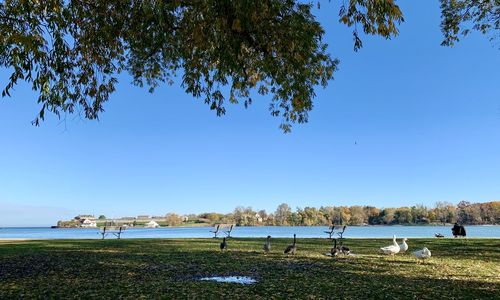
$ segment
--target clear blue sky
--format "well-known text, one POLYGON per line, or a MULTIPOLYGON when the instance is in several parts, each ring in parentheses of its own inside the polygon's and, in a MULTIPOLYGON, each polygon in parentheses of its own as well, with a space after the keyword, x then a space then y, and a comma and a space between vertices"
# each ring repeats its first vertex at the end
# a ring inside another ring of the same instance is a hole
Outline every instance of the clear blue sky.
MULTIPOLYGON (((295 126, 291 134, 284 135, 278 128, 280 119, 268 115, 269 97, 257 97, 250 109, 229 104, 227 115, 219 119, 201 100, 194 99, 176 85, 161 88, 151 95, 147 90, 132 86, 127 75, 122 76, 116 93, 112 95, 99 122, 85 120, 69 114, 64 123, 50 116, 38 129, 30 124, 40 107, 35 103, 36 95, 25 85, 19 85, 10 98, 0 99, 0 226, 29 225, 50 225, 62 218, 70 218, 79 213, 105 214, 109 217, 144 214, 160 215, 170 211, 184 213, 210 211, 228 212, 241 205, 273 211, 278 204, 286 201, 293 207, 360 204, 384 207, 423 204, 431 206, 437 201, 457 202, 463 200, 483 202, 500 198, 500 53, 497 42, 491 43, 485 35, 473 34, 452 48, 441 47, 439 2, 427 1, 401 2, 406 21, 400 28, 400 36, 392 40, 365 37, 363 50, 353 53, 351 32, 336 21, 338 7, 325 3, 318 14, 327 32, 326 38, 331 54, 341 60, 340 69, 326 89, 319 89, 309 124, 295 126)), ((1 69, 0 84, 5 85, 8 71, 1 69)))

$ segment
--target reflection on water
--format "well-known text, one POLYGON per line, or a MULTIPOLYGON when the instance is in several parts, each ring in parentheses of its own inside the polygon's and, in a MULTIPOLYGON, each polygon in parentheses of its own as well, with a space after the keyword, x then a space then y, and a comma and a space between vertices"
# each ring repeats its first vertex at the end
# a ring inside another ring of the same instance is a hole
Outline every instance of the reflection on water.
POLYGON ((244 276, 213 276, 211 277, 205 277, 200 279, 200 280, 205 281, 212 281, 226 283, 250 284, 253 284, 257 282, 256 280, 250 277, 244 276))
MULTIPOLYGON (((390 238, 394 235, 401 238, 405 237, 410 238, 434 238, 435 233, 441 233, 446 237, 451 237, 451 226, 348 226, 344 234, 344 238, 390 238)), ((99 233, 99 229, 83 228, 54 229, 48 228, 28 228, 0 228, 0 239, 98 239, 102 237, 99 233)), ((231 235, 235 237, 265 237, 269 235, 273 237, 286 237, 291 238, 295 232, 298 238, 316 238, 321 237, 325 238, 328 236, 323 232, 328 228, 324 226, 258 226, 256 227, 237 227, 232 231, 231 235)), ((213 237, 212 227, 165 227, 156 229, 140 228, 130 228, 124 231, 121 238, 208 238, 213 237)), ((496 225, 494 226, 466 226, 467 234, 467 238, 481 237, 500 238, 500 226, 496 225)))

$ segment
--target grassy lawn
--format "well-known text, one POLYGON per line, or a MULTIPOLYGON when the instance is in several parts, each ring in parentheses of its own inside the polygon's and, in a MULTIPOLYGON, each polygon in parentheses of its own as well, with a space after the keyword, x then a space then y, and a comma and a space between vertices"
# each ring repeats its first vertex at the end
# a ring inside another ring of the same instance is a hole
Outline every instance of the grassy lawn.
POLYGON ((390 239, 352 239, 345 242, 357 256, 341 258, 333 258, 322 255, 330 249, 330 242, 325 239, 298 239, 298 254, 292 257, 285 256, 282 251, 291 239, 272 239, 273 252, 265 256, 261 250, 264 239, 238 239, 229 239, 229 249, 225 254, 218 251, 219 239, 155 239, 87 240, 13 241, 0 241, 0 299, 25 298, 73 298, 96 297, 109 299, 126 298, 161 298, 200 299, 269 298, 402 299, 500 299, 500 239, 409 239, 409 252, 427 246, 432 252, 433 257, 424 264, 419 263, 409 254, 400 254, 393 258, 378 254, 378 247, 390 245, 390 239), (214 275, 243 275, 255 277, 259 282, 252 285, 198 281, 200 277, 214 275))

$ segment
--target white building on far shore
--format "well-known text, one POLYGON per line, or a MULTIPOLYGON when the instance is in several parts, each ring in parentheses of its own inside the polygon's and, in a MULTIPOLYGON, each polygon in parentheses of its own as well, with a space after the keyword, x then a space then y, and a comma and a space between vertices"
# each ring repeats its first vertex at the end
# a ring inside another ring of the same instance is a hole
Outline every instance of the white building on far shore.
POLYGON ((158 223, 156 221, 152 220, 147 223, 145 225, 146 228, 156 228, 160 227, 158 223))
POLYGON ((95 220, 87 219, 83 219, 83 221, 81 223, 81 227, 86 228, 96 228, 97 226, 96 220, 94 219, 95 220))

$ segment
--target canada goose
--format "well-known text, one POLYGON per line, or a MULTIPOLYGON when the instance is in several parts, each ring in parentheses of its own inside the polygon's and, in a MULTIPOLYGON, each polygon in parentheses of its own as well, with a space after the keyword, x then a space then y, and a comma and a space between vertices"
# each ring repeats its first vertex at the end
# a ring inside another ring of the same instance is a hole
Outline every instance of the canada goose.
POLYGON ((399 253, 400 249, 400 247, 398 243, 396 241, 396 237, 394 234, 393 239, 393 244, 389 246, 380 248, 380 249, 384 254, 393 255, 399 253))
POLYGON ((407 239, 408 238, 403 238, 402 242, 403 243, 399 244, 400 250, 400 252, 406 252, 408 249, 408 244, 406 243, 407 239))
POLYGON ((220 244, 220 250, 222 251, 227 250, 227 245, 226 238, 224 237, 222 242, 220 244))
POLYGON ((267 239, 263 247, 263 249, 266 253, 270 252, 271 248, 271 244, 270 242, 271 236, 269 235, 268 234, 267 239))
POLYGON ((297 249, 296 244, 296 234, 294 234, 294 237, 293 244, 290 245, 286 247, 286 249, 284 251, 285 254, 295 254, 297 249))
POLYGON ((336 239, 332 240, 334 241, 334 245, 330 252, 331 254, 331 256, 337 256, 340 251, 339 250, 337 246, 337 241, 336 239))
POLYGON ((340 252, 346 255, 349 255, 350 253, 350 249, 348 247, 344 246, 340 246, 340 252))
POLYGON ((445 236, 443 234, 439 233, 435 233, 435 237, 438 238, 442 238, 445 236))

